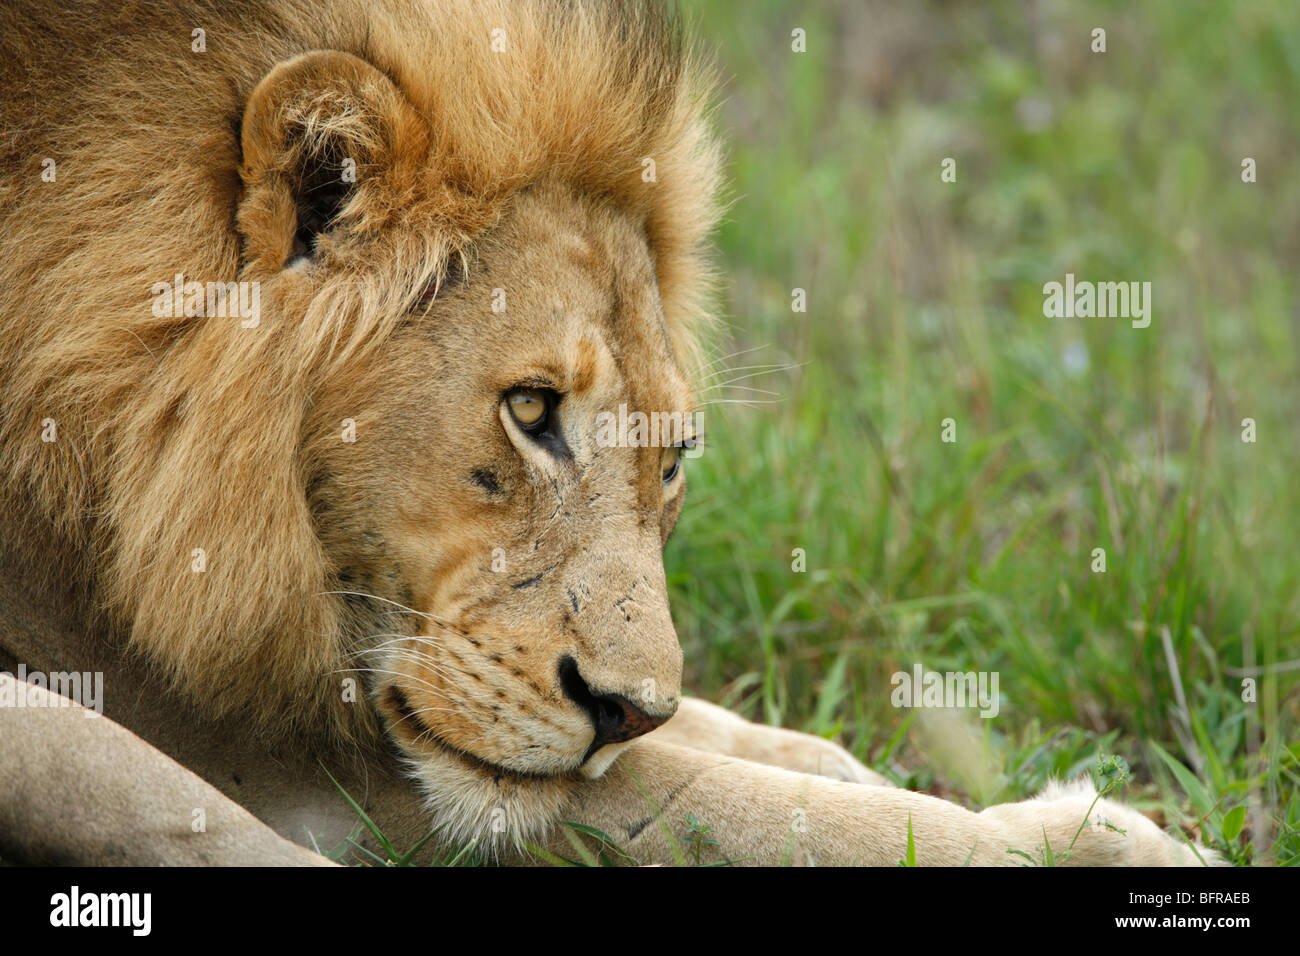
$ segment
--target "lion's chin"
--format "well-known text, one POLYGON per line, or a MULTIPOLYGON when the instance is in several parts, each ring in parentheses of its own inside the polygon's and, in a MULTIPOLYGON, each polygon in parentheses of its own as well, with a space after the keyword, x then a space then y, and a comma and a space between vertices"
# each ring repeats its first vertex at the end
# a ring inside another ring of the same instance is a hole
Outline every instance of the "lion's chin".
MULTIPOLYGON (((429 740, 425 746, 456 758, 471 768, 479 770, 494 777, 510 777, 519 779, 544 781, 569 774, 580 769, 578 757, 565 758, 557 757, 543 765, 523 767, 511 766, 491 761, 439 739, 434 738, 429 740)), ((424 747, 419 754, 411 758, 417 760, 424 759, 424 747)))
POLYGON ((448 750, 433 750, 417 755, 406 754, 405 762, 426 800, 426 806, 438 831, 440 841, 460 847, 473 845, 494 858, 507 849, 523 850, 528 843, 543 838, 555 821, 561 819, 576 784, 572 774, 545 775, 521 773, 497 767, 470 755, 448 750))

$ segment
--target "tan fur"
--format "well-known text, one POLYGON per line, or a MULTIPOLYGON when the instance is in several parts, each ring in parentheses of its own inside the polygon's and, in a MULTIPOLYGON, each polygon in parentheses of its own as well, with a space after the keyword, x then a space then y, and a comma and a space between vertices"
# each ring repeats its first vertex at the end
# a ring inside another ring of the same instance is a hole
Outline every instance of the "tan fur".
MULTIPOLYGON (((270 0, 256 4, 85 4, 64 13, 27 0, 0 9, 1 154, 10 176, 0 211, 0 443, 5 620, 0 620, 0 659, 71 668, 92 660, 112 676, 110 714, 299 841, 304 818, 337 834, 338 819, 313 814, 334 796, 315 760, 333 764, 398 840, 428 827, 409 782, 391 783, 398 764, 415 779, 443 836, 506 851, 532 840, 556 840, 555 820, 587 818, 659 858, 670 852, 649 821, 668 804, 719 825, 721 854, 778 863, 799 806, 820 821, 802 852, 815 861, 893 862, 910 812, 922 819, 931 862, 957 862, 978 841, 980 860, 1003 862, 1007 843, 1032 841, 1047 819, 1055 843, 1077 798, 985 816, 888 787, 835 745, 750 723, 695 701, 647 740, 596 747, 591 716, 572 699, 574 669, 590 692, 636 702, 636 734, 678 711, 681 667, 660 554, 685 497, 685 478, 663 481, 663 448, 603 448, 594 437, 597 415, 619 408, 687 414, 710 276, 702 245, 716 217, 720 156, 706 124, 707 74, 655 8, 501 0, 270 0), (180 272, 187 280, 260 283, 260 319, 156 315, 150 290, 180 272), (555 392, 564 455, 523 434, 503 398, 521 385, 555 392), (299 230, 331 189, 343 200, 310 251, 299 230), (190 52, 192 28, 206 30, 207 52, 190 52), (55 183, 39 177, 45 156, 58 162, 55 183)), ((125 747, 161 793, 195 787, 129 741, 125 747)), ((76 753, 85 737, 66 721, 46 724, 50 747, 76 753)), ((0 789, 0 815, 31 796, 0 789)), ((1127 844, 1096 859, 1145 859, 1127 844)))

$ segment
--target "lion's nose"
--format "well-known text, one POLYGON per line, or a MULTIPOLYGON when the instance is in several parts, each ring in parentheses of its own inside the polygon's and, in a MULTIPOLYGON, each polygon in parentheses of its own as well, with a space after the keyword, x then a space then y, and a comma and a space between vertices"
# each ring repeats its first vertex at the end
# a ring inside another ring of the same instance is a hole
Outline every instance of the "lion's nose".
POLYGON ((562 689, 567 697, 588 713, 595 730, 595 738, 590 749, 592 753, 606 744, 623 742, 650 732, 663 724, 671 714, 652 715, 621 695, 594 691, 582 677, 574 660, 567 656, 560 663, 559 675, 562 689))

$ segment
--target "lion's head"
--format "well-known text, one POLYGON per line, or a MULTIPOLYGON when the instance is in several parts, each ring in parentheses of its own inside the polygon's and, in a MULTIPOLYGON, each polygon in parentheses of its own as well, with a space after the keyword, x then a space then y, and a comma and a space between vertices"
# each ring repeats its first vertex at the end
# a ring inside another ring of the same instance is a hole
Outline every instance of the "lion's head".
POLYGON ((229 23, 230 30, 270 30, 276 42, 210 49, 184 85, 145 69, 76 91, 49 79, 49 103, 73 110, 92 137, 66 141, 69 188, 24 192, 4 223, 18 251, 5 265, 0 320, 22 343, 0 368, 8 403, 0 429, 11 488, 32 492, 59 549, 72 554, 117 630, 211 713, 243 713, 262 731, 357 735, 383 725, 463 836, 481 832, 497 809, 517 837, 551 814, 577 774, 600 772, 618 744, 656 727, 676 709, 682 658, 670 618, 661 555, 686 493, 681 449, 692 444, 690 377, 706 275, 699 248, 714 219, 718 156, 703 120, 703 79, 668 18, 615 6, 501 2, 392 5, 269 3, 266 24, 229 23), (599 429, 618 413, 655 413, 680 426, 642 442, 610 441, 599 429), (74 235, 64 257, 23 238, 74 235), (45 421, 56 422, 57 441, 40 441, 45 421), (40 203, 40 224, 23 220, 40 203))

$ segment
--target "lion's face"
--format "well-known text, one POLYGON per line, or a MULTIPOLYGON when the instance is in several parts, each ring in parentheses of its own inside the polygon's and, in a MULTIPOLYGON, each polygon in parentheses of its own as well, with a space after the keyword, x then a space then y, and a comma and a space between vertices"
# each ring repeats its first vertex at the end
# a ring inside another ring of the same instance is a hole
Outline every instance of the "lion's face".
POLYGON ((674 185, 640 180, 635 152, 617 159, 603 180, 542 164, 526 184, 464 192, 459 183, 485 154, 459 152, 390 79, 356 58, 326 51, 281 64, 253 92, 243 125, 245 195, 239 214, 250 268, 270 275, 265 300, 295 349, 305 337, 332 353, 328 373, 316 377, 299 457, 313 539, 324 559, 326 594, 343 611, 346 651, 365 674, 380 719, 441 807, 454 806, 461 836, 477 835, 490 810, 501 808, 516 839, 552 813, 576 775, 598 775, 626 742, 661 725, 677 709, 682 659, 668 608, 661 552, 685 496, 682 451, 695 443, 690 393, 674 350, 681 337, 665 314, 665 279, 681 283, 691 247, 664 233, 664 210, 693 180, 679 163, 674 185), (338 175, 355 156, 356 179, 338 175))
POLYGON ((455 757, 475 767, 551 776, 578 769, 596 749, 648 732, 674 713, 680 692, 681 654, 670 617, 660 551, 681 509, 686 483, 678 447, 611 447, 598 424, 625 409, 678 415, 688 428, 664 439, 690 442, 690 394, 671 352, 646 241, 628 217, 580 200, 564 187, 538 187, 517 197, 498 228, 467 252, 463 263, 360 376, 322 396, 320 415, 325 466, 312 486, 310 503, 341 590, 374 597, 388 628, 373 635, 362 658, 373 679, 374 700, 396 740, 418 761, 455 757), (355 421, 355 442, 340 439, 343 419, 355 421))

